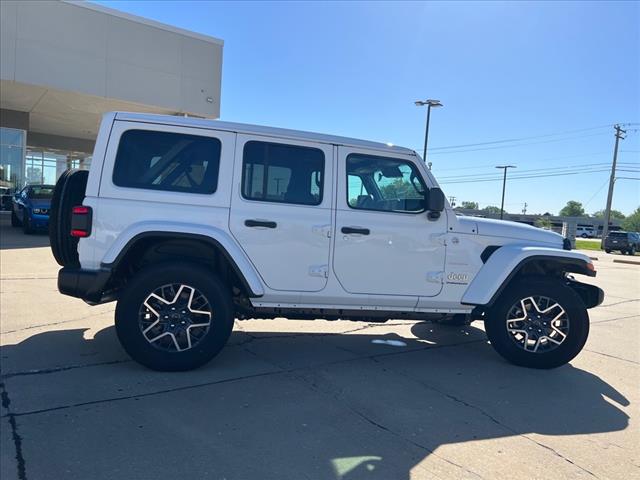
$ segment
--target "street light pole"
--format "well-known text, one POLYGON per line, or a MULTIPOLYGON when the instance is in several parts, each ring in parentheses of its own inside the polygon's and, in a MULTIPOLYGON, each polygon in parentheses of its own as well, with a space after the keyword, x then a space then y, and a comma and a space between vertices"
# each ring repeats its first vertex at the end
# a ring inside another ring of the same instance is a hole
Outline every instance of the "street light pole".
POLYGON ((441 107, 444 105, 438 100, 428 99, 423 101, 416 101, 414 102, 416 106, 427 106, 427 112, 425 132, 425 136, 423 152, 423 160, 427 163, 427 149, 429 129, 430 119, 430 111, 432 107, 441 107))
POLYGON ((504 211, 504 202, 505 196, 506 182, 507 170, 510 168, 516 168, 516 166, 510 165, 505 165, 501 166, 496 166, 495 168, 499 169, 503 169, 504 172, 503 177, 503 184, 502 195, 501 206, 500 217, 501 221, 503 219, 504 211))

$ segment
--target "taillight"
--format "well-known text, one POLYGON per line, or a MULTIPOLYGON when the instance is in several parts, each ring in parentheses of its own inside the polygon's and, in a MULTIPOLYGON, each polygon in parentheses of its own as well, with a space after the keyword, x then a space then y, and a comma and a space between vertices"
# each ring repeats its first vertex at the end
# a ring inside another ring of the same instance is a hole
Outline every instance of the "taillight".
POLYGON ((80 205, 72 207, 70 236, 78 238, 85 238, 91 235, 92 215, 92 208, 87 206, 80 205))

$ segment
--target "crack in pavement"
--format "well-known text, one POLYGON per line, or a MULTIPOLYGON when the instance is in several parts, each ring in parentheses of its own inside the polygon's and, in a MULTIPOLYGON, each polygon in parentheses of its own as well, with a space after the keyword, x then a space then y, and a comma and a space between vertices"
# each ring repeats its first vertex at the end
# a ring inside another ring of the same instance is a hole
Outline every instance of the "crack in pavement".
MULTIPOLYGON (((285 373, 284 371, 272 371, 219 380, 161 390, 157 391, 137 394, 83 402, 44 409, 40 409, 26 412, 10 414, 15 417, 30 416, 35 414, 46 413, 80 407, 133 399, 142 398, 169 393, 194 389, 208 386, 221 384, 261 377, 285 373)), ((1 418, 7 417, 9 415, 3 415, 1 418)))
POLYGON ((0 332, 0 335, 5 335, 34 329, 39 328, 52 326, 64 324, 96 317, 107 314, 113 314, 115 311, 115 309, 102 312, 89 315, 62 321, 50 323, 35 325, 30 326, 14 330, 0 332))
MULTIPOLYGON (((272 362, 264 360, 280 370, 237 377, 166 389, 144 393, 114 397, 47 408, 11 414, 16 417, 26 416, 60 410, 92 405, 152 396, 209 386, 219 384, 265 376, 296 372, 310 368, 309 366, 304 366, 286 369, 272 362)), ((430 350, 442 348, 449 348, 481 342, 486 340, 478 340, 446 345, 433 345, 397 352, 390 352, 358 357, 351 359, 344 359, 327 362, 315 365, 312 368, 319 368, 358 360, 404 354, 422 350, 430 350)), ((243 349, 253 355, 263 358, 252 352, 244 348, 243 349)), ((1 419, 8 415, 2 415, 1 419)))
MULTIPOLYGON (((353 406, 339 397, 338 393, 334 391, 331 395, 319 389, 311 382, 307 378, 295 373, 301 371, 307 371, 313 368, 321 368, 332 365, 351 361, 367 359, 374 359, 378 356, 387 356, 388 354, 409 353, 418 350, 424 350, 436 348, 433 346, 429 347, 399 352, 389 352, 386 354, 379 354, 372 356, 359 357, 354 359, 326 363, 310 367, 301 367, 296 369, 282 370, 281 366, 267 359, 248 349, 243 347, 246 352, 277 368, 281 369, 280 373, 291 376, 304 384, 311 390, 326 397, 329 397, 368 423, 388 434, 390 434, 438 458, 447 463, 473 475, 475 477, 483 479, 479 474, 438 454, 433 450, 375 421, 353 406)), ((459 346, 475 342, 466 342, 453 345, 444 345, 439 347, 454 346, 459 346)), ((429 472, 440 478, 441 477, 433 472, 429 472)), ((367 327, 362 327, 355 330, 362 330, 367 327)), ((342 349, 348 352, 355 353, 347 349, 342 349)))
POLYGON ((15 457, 17 464, 17 474, 19 480, 26 480, 26 465, 22 449, 22 438, 19 433, 15 414, 11 413, 10 406, 11 402, 4 383, 0 383, 0 398, 2 407, 7 410, 7 414, 2 416, 8 418, 11 429, 12 440, 13 440, 15 451, 15 457))
MULTIPOLYGON (((409 438, 374 420, 358 409, 347 401, 341 398, 338 391, 333 390, 331 393, 325 392, 315 386, 311 381, 304 377, 291 372, 284 373, 293 373, 293 378, 297 379, 307 385, 308 388, 314 392, 332 399, 366 422, 378 429, 384 432, 402 440, 437 458, 470 474, 479 479, 484 479, 481 475, 464 466, 457 463, 437 453, 433 450, 413 439, 409 438)), ((440 478, 441 477, 433 472, 429 472, 440 478)), ((309 370, 308 367, 300 370, 309 370)), ((365 359, 374 357, 365 357, 365 359)), ((358 360, 364 359, 360 357, 358 360)))
POLYGON ((11 373, 0 375, 0 379, 4 380, 15 377, 48 374, 64 371, 82 368, 126 363, 132 362, 132 359, 120 359, 122 360, 117 360, 85 364, 79 364, 43 369, 36 369, 11 373))
POLYGON ((610 319, 603 320, 597 321, 591 321, 590 323, 593 325, 610 322, 619 320, 623 320, 633 318, 639 317, 640 315, 638 314, 633 314, 635 315, 631 315, 622 317, 618 317, 610 319))
MULTIPOLYGON (((620 301, 615 303, 607 304, 600 305, 600 308, 605 308, 618 305, 627 303, 640 302, 640 299, 625 299, 627 300, 620 301)), ((624 298, 622 297, 617 297, 620 298, 624 298)))
POLYGON ((640 365, 640 362, 632 360, 627 359, 613 355, 597 351, 584 348, 583 350, 592 353, 604 356, 610 358, 622 361, 627 362, 638 365, 640 365))
POLYGON ((413 377, 402 371, 395 369, 391 370, 385 365, 380 362, 375 358, 372 358, 372 361, 379 364, 384 370, 391 371, 421 385, 422 386, 466 407, 475 410, 495 424, 502 428, 513 435, 523 438, 541 447, 550 451, 558 457, 588 474, 595 478, 599 478, 597 475, 566 457, 553 448, 534 439, 525 434, 520 433, 511 427, 503 423, 492 415, 480 407, 472 404, 454 395, 441 390, 434 386, 413 377))

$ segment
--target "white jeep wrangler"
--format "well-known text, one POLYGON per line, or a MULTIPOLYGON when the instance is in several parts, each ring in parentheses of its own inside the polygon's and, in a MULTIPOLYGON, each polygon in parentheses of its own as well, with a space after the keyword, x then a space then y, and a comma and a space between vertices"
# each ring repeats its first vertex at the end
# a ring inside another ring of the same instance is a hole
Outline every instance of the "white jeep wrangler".
POLYGON ((66 171, 57 183, 52 204, 50 237, 53 254, 62 267, 58 279, 59 291, 94 304, 117 300, 115 319, 117 334, 125 350, 139 363, 157 370, 188 370, 206 363, 222 349, 232 330, 234 319, 286 317, 384 321, 388 319, 455 320, 483 319, 490 341, 499 354, 515 364, 538 368, 554 368, 575 358, 585 343, 589 328, 588 309, 601 304, 604 293, 597 287, 576 281, 570 274, 596 275, 589 257, 569 250, 571 245, 558 234, 517 223, 456 216, 421 158, 411 149, 340 137, 198 119, 117 112, 103 116, 90 171, 66 171))

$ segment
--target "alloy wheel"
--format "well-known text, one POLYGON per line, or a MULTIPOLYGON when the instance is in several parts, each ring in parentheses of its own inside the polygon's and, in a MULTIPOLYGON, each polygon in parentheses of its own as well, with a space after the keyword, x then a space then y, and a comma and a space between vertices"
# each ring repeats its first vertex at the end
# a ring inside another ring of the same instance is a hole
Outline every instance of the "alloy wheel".
POLYGON ((139 310, 139 326, 145 339, 153 346, 163 351, 174 352, 181 352, 195 347, 207 334, 210 328, 213 314, 212 308, 208 300, 202 292, 191 286, 183 284, 167 284, 156 289, 146 297, 139 310))
POLYGON ((557 348, 565 341, 569 332, 569 318, 564 308, 556 301, 548 297, 540 296, 530 296, 521 299, 510 308, 506 320, 506 326, 511 338, 519 347, 528 352, 537 353, 548 352, 557 348))

